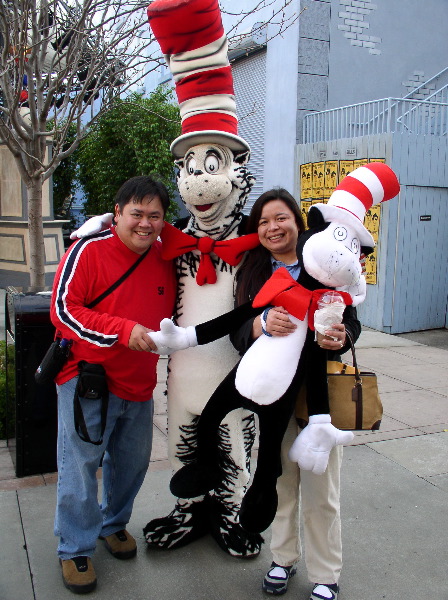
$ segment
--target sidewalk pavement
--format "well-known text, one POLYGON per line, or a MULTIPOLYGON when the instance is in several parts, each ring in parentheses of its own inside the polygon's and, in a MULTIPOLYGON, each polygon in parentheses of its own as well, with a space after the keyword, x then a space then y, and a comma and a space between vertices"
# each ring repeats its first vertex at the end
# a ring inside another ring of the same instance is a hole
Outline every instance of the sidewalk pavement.
MULTIPOLYGON (((357 432, 353 444, 345 448, 342 475, 342 507, 344 562, 339 600, 414 600, 425 598, 448 600, 447 555, 448 501, 448 333, 445 329, 446 349, 423 345, 413 340, 364 329, 357 344, 357 356, 361 366, 377 372, 384 409, 384 418, 379 432, 357 432)), ((146 548, 142 528, 150 519, 168 514, 175 504, 168 487, 171 472, 167 458, 166 435, 166 403, 163 395, 166 361, 161 360, 159 381, 155 395, 154 443, 151 464, 143 486, 136 500, 133 515, 128 528, 138 541, 137 558, 126 562, 114 559, 99 541, 94 561, 99 582, 97 590, 90 597, 100 600, 146 600, 160 598, 171 600, 245 600, 262 599, 261 581, 271 561, 269 549, 270 531, 265 532, 265 543, 259 558, 239 561, 223 553, 209 536, 177 551, 151 551, 146 548)), ((19 479, 15 476, 5 441, 0 446, 0 600, 66 600, 75 597, 63 587, 56 555, 57 539, 52 535, 57 481, 54 473, 19 479)), ((290 581, 287 598, 308 600, 311 588, 301 561, 297 576, 290 581)))

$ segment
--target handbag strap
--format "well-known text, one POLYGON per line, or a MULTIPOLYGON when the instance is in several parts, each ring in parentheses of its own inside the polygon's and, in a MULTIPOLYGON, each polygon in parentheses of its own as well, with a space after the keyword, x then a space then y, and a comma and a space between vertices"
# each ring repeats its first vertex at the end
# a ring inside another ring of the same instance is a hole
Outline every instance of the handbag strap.
POLYGON ((151 248, 151 246, 143 253, 139 257, 123 275, 113 284, 105 291, 85 306, 88 308, 92 308, 100 302, 111 293, 124 282, 124 281, 137 267, 142 261, 149 252, 151 248))
POLYGON ((352 355, 352 362, 353 366, 355 369, 355 379, 360 382, 361 380, 360 372, 359 371, 356 356, 354 343, 352 338, 351 335, 347 329, 346 330, 346 335, 349 342, 352 355))

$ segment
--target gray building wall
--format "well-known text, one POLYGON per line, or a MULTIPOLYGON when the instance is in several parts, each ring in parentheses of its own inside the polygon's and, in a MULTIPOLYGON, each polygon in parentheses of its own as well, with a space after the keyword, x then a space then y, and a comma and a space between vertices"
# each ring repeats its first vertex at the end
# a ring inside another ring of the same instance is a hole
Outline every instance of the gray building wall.
POLYGON ((376 0, 372 2, 361 0, 331 0, 330 48, 329 59, 328 109, 385 97, 402 97, 410 91, 410 86, 402 83, 414 83, 413 87, 435 75, 447 66, 448 48, 447 26, 448 22, 448 0, 376 0))
MULTIPOLYGON (((421 330, 447 327, 448 271, 448 173, 446 166, 448 159, 448 139, 444 136, 383 133, 384 134, 297 145, 296 165, 312 163, 337 157, 346 158, 346 150, 350 148, 354 159, 369 159, 382 158, 397 173, 401 188, 398 196, 381 204, 375 268, 376 274, 375 283, 367 285, 367 295, 365 300, 358 308, 358 314, 362 324, 391 334, 421 330)), ((295 189, 295 196, 300 197, 299 179, 295 189)))
MULTIPOLYGON (((276 33, 274 25, 269 26, 266 65, 266 92, 264 144, 265 149, 263 182, 265 190, 275 185, 281 185, 292 190, 294 185, 294 145, 302 141, 302 120, 307 113, 388 97, 403 97, 446 67, 448 54, 448 0, 376 0, 375 3, 365 0, 295 0, 287 10, 297 14, 306 7, 299 19, 280 37, 271 38, 276 33)), ((236 86, 236 96, 238 100, 239 90, 236 86)))
MULTIPOLYGON (((268 27, 268 38, 273 38, 267 44, 266 71, 266 89, 264 146, 265 150, 263 183, 265 191, 275 186, 281 186, 292 191, 294 182, 294 174, 292 169, 296 140, 296 126, 297 118, 296 114, 298 82, 299 75, 298 70, 298 55, 300 22, 298 19, 282 36, 272 37, 276 34, 275 26, 268 27)), ((299 3, 294 3, 293 9, 297 9, 299 3)))

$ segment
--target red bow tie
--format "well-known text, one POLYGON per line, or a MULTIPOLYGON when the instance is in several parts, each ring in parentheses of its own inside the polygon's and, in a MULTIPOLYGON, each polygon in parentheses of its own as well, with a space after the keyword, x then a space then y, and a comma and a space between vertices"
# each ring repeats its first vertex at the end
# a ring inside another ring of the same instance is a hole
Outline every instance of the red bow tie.
MULTIPOLYGON (((322 294, 331 290, 325 289, 320 289, 312 291, 305 288, 292 278, 286 268, 282 267, 275 271, 268 281, 262 287, 254 299, 253 303, 253 307, 259 307, 268 305, 283 306, 290 314, 303 321, 308 310, 308 325, 311 330, 314 330, 314 313, 317 308, 317 303, 322 294)), ((346 305, 352 305, 352 300, 350 294, 343 292, 339 292, 343 297, 346 305)))
POLYGON ((166 260, 171 260, 185 253, 196 249, 201 252, 200 262, 196 278, 197 283, 201 286, 206 283, 213 284, 217 281, 217 276, 210 255, 211 251, 228 264, 232 266, 238 265, 242 258, 245 251, 252 249, 259 245, 259 238, 257 233, 250 234, 233 239, 220 241, 216 241, 208 237, 197 238, 184 233, 168 223, 165 224, 161 234, 162 244, 162 257, 166 260))

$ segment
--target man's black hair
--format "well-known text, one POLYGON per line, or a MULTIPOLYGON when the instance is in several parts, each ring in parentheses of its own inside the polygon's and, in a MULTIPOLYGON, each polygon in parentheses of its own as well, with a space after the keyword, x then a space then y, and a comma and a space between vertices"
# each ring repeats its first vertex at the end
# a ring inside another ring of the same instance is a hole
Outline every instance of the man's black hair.
POLYGON ((170 203, 169 195, 165 186, 162 182, 156 180, 149 176, 136 176, 125 182, 118 191, 115 198, 115 204, 118 204, 121 213, 125 205, 131 202, 140 203, 144 197, 148 196, 151 200, 155 197, 159 197, 165 215, 167 211, 170 203))

